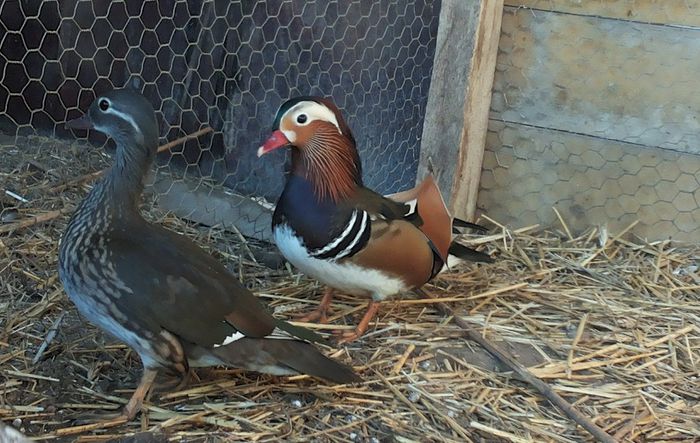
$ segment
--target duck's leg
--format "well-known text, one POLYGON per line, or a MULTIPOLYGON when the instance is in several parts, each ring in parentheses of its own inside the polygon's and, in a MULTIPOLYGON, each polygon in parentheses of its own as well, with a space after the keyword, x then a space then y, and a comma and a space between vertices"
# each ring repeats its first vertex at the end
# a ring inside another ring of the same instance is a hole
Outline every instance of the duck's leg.
POLYGON ((196 378, 196 376, 191 368, 188 368, 188 369, 181 377, 175 389, 176 392, 182 390, 189 385, 191 378, 196 378))
POLYGON ((379 304, 373 300, 371 300, 368 305, 368 309, 354 331, 350 332, 344 332, 340 334, 341 336, 339 343, 345 343, 353 341, 357 339, 365 333, 368 328, 369 324, 372 319, 377 313, 379 308, 379 304))
POLYGON ((328 314, 332 312, 330 308, 334 293, 334 289, 328 286, 325 291, 321 301, 317 308, 305 315, 296 318, 297 321, 301 322, 305 322, 314 321, 318 320, 318 322, 324 324, 328 322, 328 314))
POLYGON ((126 417, 130 421, 134 419, 142 407, 144 399, 151 387, 157 375, 158 371, 153 369, 144 368, 143 374, 139 384, 129 401, 123 410, 122 415, 126 417))
POLYGON ((120 425, 132 421, 141 409, 144 400, 154 382, 158 371, 153 369, 144 369, 140 382, 129 401, 119 413, 84 413, 74 421, 74 425, 81 426, 88 424, 94 425, 94 419, 102 427, 106 428, 120 425))
POLYGON ((178 372, 177 375, 171 377, 163 381, 163 380, 157 383, 153 383, 152 388, 153 391, 174 391, 176 392, 181 390, 188 386, 191 379, 195 376, 194 372, 192 368, 188 368, 185 372, 178 372))

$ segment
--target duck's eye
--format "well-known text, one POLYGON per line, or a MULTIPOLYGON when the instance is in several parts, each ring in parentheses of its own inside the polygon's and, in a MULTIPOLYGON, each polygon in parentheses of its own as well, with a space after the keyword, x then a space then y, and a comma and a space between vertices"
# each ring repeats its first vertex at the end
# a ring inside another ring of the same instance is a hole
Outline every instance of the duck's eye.
POLYGON ((105 99, 101 99, 99 103, 99 108, 103 111, 107 111, 109 108, 109 101, 105 99))
POLYGON ((306 114, 301 114, 297 116, 297 123, 302 124, 306 123, 308 119, 308 118, 306 114))

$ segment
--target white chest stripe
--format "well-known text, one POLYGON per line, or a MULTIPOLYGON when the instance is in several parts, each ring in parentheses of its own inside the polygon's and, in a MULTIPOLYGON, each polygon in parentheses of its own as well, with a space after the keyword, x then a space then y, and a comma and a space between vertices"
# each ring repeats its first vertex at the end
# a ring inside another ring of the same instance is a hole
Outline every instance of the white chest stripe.
POLYGON ((312 255, 321 255, 328 252, 334 248, 339 244, 349 235, 353 228, 357 218, 357 210, 354 210, 350 219, 350 220, 345 228, 342 233, 331 242, 321 249, 314 251, 312 255))
POLYGON ((342 292, 355 295, 371 295, 376 300, 381 300, 388 296, 393 295, 408 288, 402 279, 385 273, 379 270, 360 266, 348 261, 342 262, 320 259, 310 256, 308 249, 304 246, 301 240, 287 224, 277 225, 273 230, 275 241, 283 255, 302 272, 317 279, 327 285, 335 288, 342 292))
POLYGON ((309 255, 315 258, 329 260, 337 260, 347 256, 358 251, 354 250, 363 237, 368 237, 370 229, 369 216, 367 212, 355 210, 352 214, 348 223, 340 235, 322 248, 317 250, 309 251, 309 255), (358 218, 358 212, 362 214, 358 218))
POLYGON ((337 254, 335 258, 338 259, 342 258, 350 254, 353 249, 361 239, 367 228, 368 215, 366 211, 362 211, 361 226, 352 242, 342 251, 338 254, 337 254))

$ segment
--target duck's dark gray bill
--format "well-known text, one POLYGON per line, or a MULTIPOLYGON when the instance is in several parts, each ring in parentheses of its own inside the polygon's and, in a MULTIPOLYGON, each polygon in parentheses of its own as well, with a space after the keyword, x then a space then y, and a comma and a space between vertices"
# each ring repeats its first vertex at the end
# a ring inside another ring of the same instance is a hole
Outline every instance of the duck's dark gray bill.
POLYGON ((66 122, 66 127, 74 129, 89 129, 93 128, 93 124, 87 114, 75 119, 66 122))

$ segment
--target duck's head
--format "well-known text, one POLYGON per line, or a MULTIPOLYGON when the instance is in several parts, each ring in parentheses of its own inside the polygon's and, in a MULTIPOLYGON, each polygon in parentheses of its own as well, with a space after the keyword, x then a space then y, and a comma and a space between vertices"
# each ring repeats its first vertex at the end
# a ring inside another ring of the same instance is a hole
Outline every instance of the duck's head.
POLYGON ((114 139, 122 149, 139 149, 149 156, 155 155, 158 143, 158 127, 153 107, 147 99, 138 92, 130 89, 120 89, 107 92, 97 97, 83 116, 67 122, 66 127, 77 129, 94 129, 114 139))
POLYGON ((313 149, 320 138, 329 138, 342 139, 351 143, 354 149, 355 139, 337 107, 328 99, 319 97, 303 96, 290 99, 281 105, 274 121, 272 134, 258 150, 259 157, 279 148, 290 146, 300 150, 313 149))
POLYGON ((329 99, 305 96, 290 99, 279 108, 272 129, 272 133, 257 151, 258 158, 282 147, 290 147, 292 151, 292 172, 313 181, 318 198, 330 197, 336 200, 348 196, 357 185, 361 185, 361 165, 354 138, 350 129, 337 107, 329 99))

